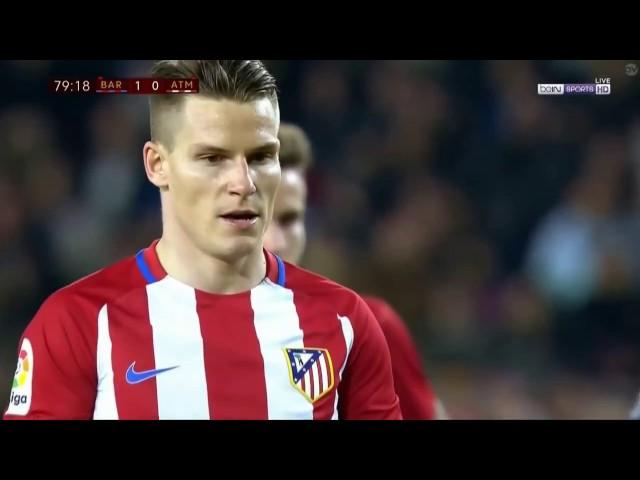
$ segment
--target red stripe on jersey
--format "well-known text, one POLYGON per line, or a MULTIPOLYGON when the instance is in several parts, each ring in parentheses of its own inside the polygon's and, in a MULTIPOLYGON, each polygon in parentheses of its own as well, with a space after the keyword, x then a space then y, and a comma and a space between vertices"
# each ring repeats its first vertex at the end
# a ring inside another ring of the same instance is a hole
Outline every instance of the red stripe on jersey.
POLYGON ((110 304, 107 308, 109 323, 109 331, 112 343, 112 358, 116 403, 120 419, 158 419, 158 410, 156 380, 152 378, 137 384, 129 384, 126 379, 126 373, 131 364, 135 361, 135 372, 157 369, 155 363, 152 328, 149 319, 147 293, 145 288, 137 288, 114 304, 110 304), (136 352, 132 357, 131 352, 136 352))
POLYGON ((264 364, 257 335, 254 326, 254 315, 251 305, 249 292, 233 295, 219 295, 209 294, 196 290, 196 302, 202 336, 204 340, 204 356, 209 407, 213 419, 268 419, 268 413, 264 364))
POLYGON ((143 251, 143 258, 153 276, 154 276, 156 281, 163 279, 167 274, 160 261, 157 254, 156 247, 159 240, 154 240, 150 246, 143 251))
MULTIPOLYGON (((314 419, 331 419, 334 412, 335 397, 338 384, 338 372, 345 359, 346 353, 346 346, 341 324, 337 317, 337 312, 329 308, 319 309, 317 301, 314 297, 306 295, 296 296, 294 292, 294 300, 299 318, 299 323, 304 335, 303 340, 305 347, 328 349, 333 366, 334 378, 332 389, 318 400, 314 402, 314 419)), ((327 357, 327 381, 330 382, 331 374, 329 360, 327 357)), ((318 362, 318 374, 321 375, 321 368, 318 362)), ((313 386, 313 378, 309 377, 313 386)), ((322 382, 320 377, 318 384, 322 382)))
POLYGON ((266 277, 270 279, 273 283, 277 283, 278 275, 278 264, 274 254, 264 249, 264 253, 266 261, 266 277))

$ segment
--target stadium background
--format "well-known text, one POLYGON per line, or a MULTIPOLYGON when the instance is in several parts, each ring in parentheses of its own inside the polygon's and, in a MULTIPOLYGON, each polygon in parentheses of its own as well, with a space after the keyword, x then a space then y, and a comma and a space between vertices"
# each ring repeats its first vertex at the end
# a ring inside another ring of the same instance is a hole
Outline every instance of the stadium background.
MULTIPOLYGON (((384 296, 402 313, 420 348, 428 374, 451 416, 460 419, 530 419, 626 418, 640 388, 640 78, 626 75, 623 61, 266 61, 280 85, 282 119, 298 123, 311 135, 317 161, 310 175, 309 244, 303 265, 360 291, 384 296), (592 83, 596 76, 611 77, 611 96, 539 97, 536 83, 592 83)), ((148 77, 150 61, 2 61, 0 67, 0 400, 3 411, 8 400, 19 335, 44 299, 61 286, 135 252, 160 235, 159 196, 144 176, 140 152, 148 135, 146 98, 133 96, 53 95, 46 88, 50 77, 148 77)))

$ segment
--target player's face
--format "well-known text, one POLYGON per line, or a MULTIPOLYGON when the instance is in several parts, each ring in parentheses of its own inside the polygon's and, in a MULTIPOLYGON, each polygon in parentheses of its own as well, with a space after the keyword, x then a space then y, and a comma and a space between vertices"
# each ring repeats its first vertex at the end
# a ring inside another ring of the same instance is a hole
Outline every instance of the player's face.
POLYGON ((273 219, 267 231, 264 242, 265 248, 279 255, 285 260, 292 263, 298 263, 304 251, 306 240, 306 232, 304 220, 306 205, 307 190, 304 176, 302 172, 296 169, 283 169, 282 174, 282 180, 276 198, 274 209, 273 219))
POLYGON ((196 246, 211 255, 232 260, 262 247, 262 239, 273 212, 273 205, 281 174, 278 158, 279 142, 277 137, 279 125, 279 113, 269 98, 246 103, 191 96, 186 98, 182 112, 178 116, 173 149, 168 155, 168 192, 176 222, 196 246))

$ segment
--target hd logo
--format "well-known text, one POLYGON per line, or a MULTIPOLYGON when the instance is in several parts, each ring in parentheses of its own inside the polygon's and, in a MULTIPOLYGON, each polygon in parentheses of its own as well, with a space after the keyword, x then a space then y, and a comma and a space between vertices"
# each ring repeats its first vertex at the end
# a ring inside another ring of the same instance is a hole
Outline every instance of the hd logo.
POLYGON ((32 393, 32 386, 34 363, 34 358, 32 346, 29 340, 25 338, 22 344, 15 374, 12 385, 9 407, 6 413, 13 415, 27 415, 30 408, 32 393))

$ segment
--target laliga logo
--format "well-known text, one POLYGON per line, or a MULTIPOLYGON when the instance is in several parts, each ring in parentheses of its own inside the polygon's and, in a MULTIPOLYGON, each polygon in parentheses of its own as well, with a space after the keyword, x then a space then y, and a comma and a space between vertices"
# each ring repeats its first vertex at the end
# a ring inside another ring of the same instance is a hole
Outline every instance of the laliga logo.
MULTIPOLYGON (((12 388, 22 387, 26 382, 30 369, 30 364, 27 352, 23 348, 20 353, 17 367, 13 381, 12 388)), ((27 403, 27 395, 19 395, 12 391, 10 399, 10 403, 16 406, 27 403)))
POLYGON ((13 388, 19 387, 25 384, 28 375, 30 370, 30 364, 27 352, 23 349, 20 353, 18 363, 13 382, 12 387, 13 388))
POLYGON ((11 391, 9 406, 6 412, 7 414, 24 416, 28 414, 31 405, 32 393, 32 385, 34 370, 34 354, 32 345, 28 338, 24 338, 21 347, 11 391))
POLYGON ((27 402, 27 395, 18 395, 13 392, 12 391, 10 399, 10 403, 14 405, 15 406, 17 406, 21 404, 26 404, 27 402))

